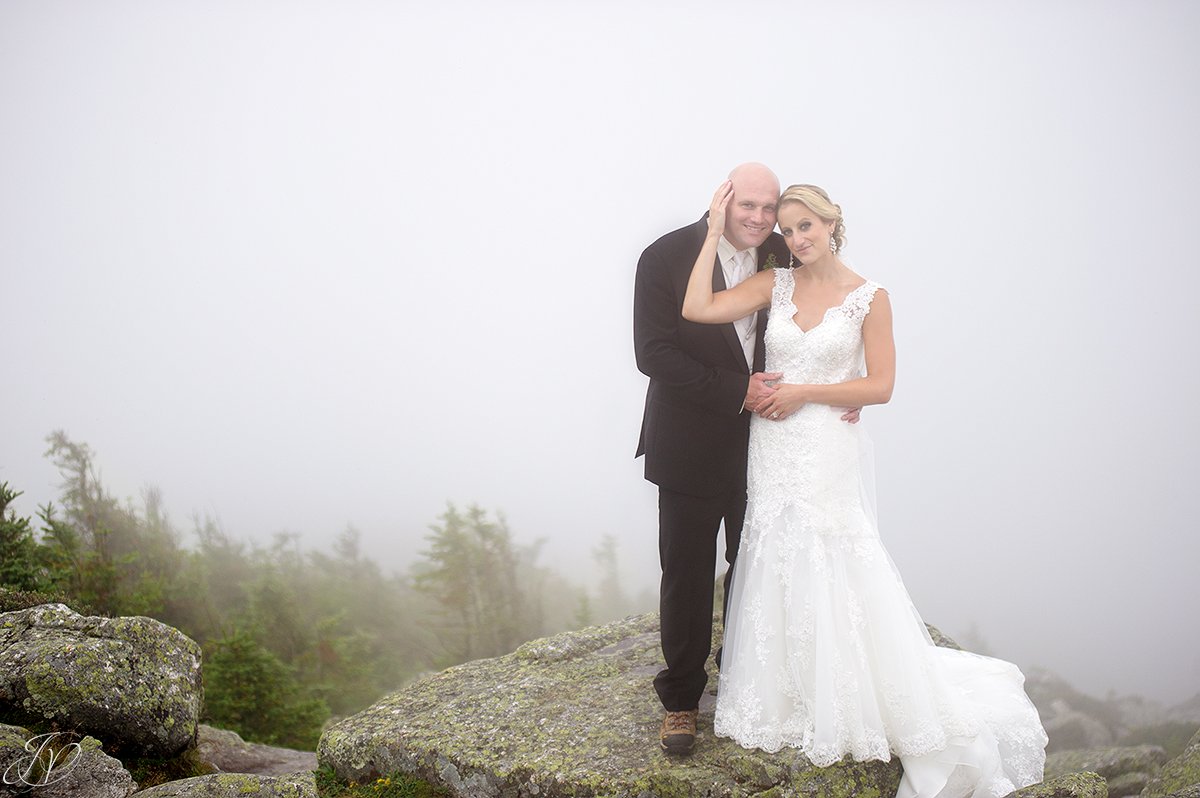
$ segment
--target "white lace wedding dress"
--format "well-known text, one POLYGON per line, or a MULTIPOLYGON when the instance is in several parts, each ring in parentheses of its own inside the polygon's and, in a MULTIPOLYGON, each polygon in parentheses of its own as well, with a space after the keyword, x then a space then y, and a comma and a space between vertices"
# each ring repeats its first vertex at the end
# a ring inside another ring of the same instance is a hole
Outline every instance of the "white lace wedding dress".
MULTIPOLYGON (((875 519, 872 454, 864 426, 840 421, 841 410, 810 403, 782 422, 753 418, 749 458, 749 504, 732 586, 714 726, 716 734, 768 752, 795 746, 821 767, 850 755, 856 760, 901 758, 905 773, 897 797, 1000 796, 1041 780, 1047 739, 1035 708, 1024 693, 1022 673, 1009 662, 934 646, 879 536, 875 519)), ((854 290, 807 333, 793 322, 793 273, 778 268, 766 336, 766 370, 782 372, 788 383, 837 383, 864 375, 862 325, 879 286, 869 281, 854 290)))

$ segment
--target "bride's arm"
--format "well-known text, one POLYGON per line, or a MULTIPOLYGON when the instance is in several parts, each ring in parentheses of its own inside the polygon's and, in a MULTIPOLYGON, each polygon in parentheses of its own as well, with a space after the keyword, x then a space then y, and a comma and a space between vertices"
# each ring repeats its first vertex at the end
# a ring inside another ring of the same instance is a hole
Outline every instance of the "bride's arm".
POLYGON ((812 403, 841 407, 857 407, 887 403, 891 398, 895 377, 895 349, 892 331, 892 312, 888 295, 884 289, 877 289, 868 313, 863 322, 864 351, 867 376, 835 384, 779 384, 776 392, 755 411, 767 418, 785 418, 805 404, 812 403))
POLYGON ((715 324, 732 322, 770 305, 773 276, 769 270, 757 273, 733 288, 714 293, 712 289, 713 269, 716 258, 717 246, 724 229, 726 208, 732 196, 732 181, 726 181, 718 189, 711 204, 708 221, 709 229, 702 249, 693 266, 682 307, 682 317, 693 322, 715 324))

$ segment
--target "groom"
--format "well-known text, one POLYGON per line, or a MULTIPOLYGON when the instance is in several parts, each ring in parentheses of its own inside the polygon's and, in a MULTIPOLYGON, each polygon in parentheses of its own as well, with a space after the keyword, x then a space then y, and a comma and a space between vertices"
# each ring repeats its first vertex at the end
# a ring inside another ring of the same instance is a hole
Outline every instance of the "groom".
MULTIPOLYGON (((637 367, 650 378, 637 455, 645 455, 645 478, 659 487, 659 520, 661 644, 666 665, 653 682, 666 713, 660 732, 660 746, 670 754, 689 754, 695 742, 698 705, 707 681, 705 664, 711 648, 717 534, 724 522, 727 597, 746 508, 746 473, 750 414, 774 389, 767 383, 780 375, 763 374, 765 310, 730 324, 707 325, 688 322, 680 316, 686 285, 708 230, 707 214, 697 222, 662 236, 644 251, 637 265, 634 301, 634 338, 637 367)), ((781 236, 773 232, 780 189, 777 177, 765 165, 746 162, 729 173, 734 188, 713 274, 714 291, 732 287, 761 268, 786 265, 789 253, 781 236)))

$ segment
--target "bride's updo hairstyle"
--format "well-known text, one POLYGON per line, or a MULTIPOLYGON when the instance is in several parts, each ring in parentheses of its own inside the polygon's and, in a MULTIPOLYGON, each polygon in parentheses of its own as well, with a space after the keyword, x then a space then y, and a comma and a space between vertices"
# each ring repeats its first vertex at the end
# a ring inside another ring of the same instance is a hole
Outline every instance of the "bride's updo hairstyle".
POLYGON ((840 206, 832 202, 825 190, 817 186, 805 184, 795 184, 787 188, 779 198, 778 207, 782 208, 785 204, 794 202, 803 204, 825 222, 833 222, 832 240, 835 254, 845 246, 845 228, 840 206))

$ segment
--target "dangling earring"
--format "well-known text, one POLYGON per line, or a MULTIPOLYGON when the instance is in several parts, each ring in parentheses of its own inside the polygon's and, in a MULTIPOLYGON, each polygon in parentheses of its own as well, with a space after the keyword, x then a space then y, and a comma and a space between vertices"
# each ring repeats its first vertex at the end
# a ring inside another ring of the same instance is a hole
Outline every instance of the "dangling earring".
POLYGON ((829 241, 829 247, 831 252, 837 254, 838 248, 835 237, 831 234, 829 241))
POLYGON ((793 269, 794 265, 794 256, 793 254, 789 254, 789 260, 788 267, 793 269))

